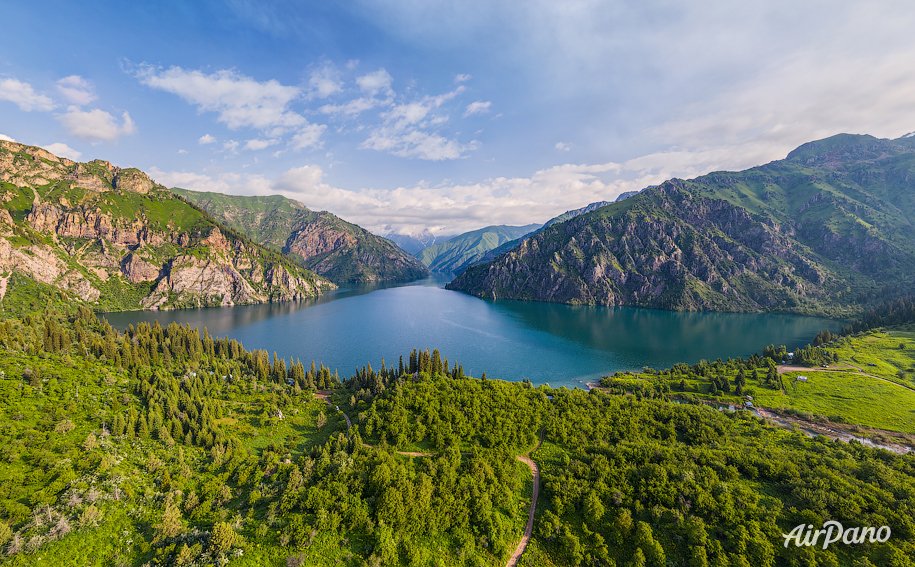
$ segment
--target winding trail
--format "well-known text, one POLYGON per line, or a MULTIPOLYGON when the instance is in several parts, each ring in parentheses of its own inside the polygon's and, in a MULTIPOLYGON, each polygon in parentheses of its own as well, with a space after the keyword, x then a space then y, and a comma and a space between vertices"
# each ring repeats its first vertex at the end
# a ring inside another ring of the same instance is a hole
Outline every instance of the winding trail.
MULTIPOLYGON (((529 457, 542 446, 546 428, 542 428, 537 446, 526 454, 517 455, 516 458, 528 466, 533 474, 532 498, 529 510, 529 515, 524 534, 507 563, 505 567, 516 567, 529 543, 532 533, 537 501, 539 496, 540 472, 538 465, 529 457)), ((352 428, 350 417, 327 399, 334 391, 326 390, 316 392, 316 398, 321 399, 342 413, 346 421, 348 430, 352 428)), ((404 451, 396 451, 397 454, 413 457, 430 457, 436 455, 433 453, 410 452, 404 451)), ((461 455, 466 456, 471 454, 462 451, 461 455)), ((367 447, 373 446, 363 443, 367 447)))
POLYGON ((528 520, 523 537, 508 561, 506 567, 516 567, 529 543, 532 533, 536 506, 539 494, 540 472, 538 465, 529 457, 542 445, 546 428, 541 429, 540 438, 537 446, 526 455, 518 455, 516 458, 530 467, 533 474, 533 481, 532 498, 530 507, 528 520))

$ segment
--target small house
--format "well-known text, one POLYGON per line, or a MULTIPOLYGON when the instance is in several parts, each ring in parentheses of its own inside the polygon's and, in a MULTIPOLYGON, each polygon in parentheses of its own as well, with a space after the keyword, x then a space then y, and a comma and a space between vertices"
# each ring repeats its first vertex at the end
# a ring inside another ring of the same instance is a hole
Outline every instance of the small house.
POLYGON ((807 382, 808 380, 809 379, 805 376, 797 376, 796 381, 803 382, 807 382))
POLYGON ((744 406, 748 408, 752 408, 753 407, 753 403, 749 401, 745 401, 747 402, 744 402, 744 406))

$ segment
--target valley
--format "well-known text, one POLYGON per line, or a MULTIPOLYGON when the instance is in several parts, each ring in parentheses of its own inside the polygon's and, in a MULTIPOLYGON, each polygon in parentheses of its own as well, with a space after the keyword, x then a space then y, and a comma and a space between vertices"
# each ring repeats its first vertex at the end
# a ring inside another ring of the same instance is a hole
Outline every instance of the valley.
POLYGON ((788 157, 812 168, 828 154, 827 167, 847 174, 833 177, 831 197, 806 198, 809 171, 781 184, 792 190, 757 203, 744 171, 738 197, 723 195, 721 177, 664 183, 613 203, 600 202, 563 214, 542 226, 490 227, 433 244, 415 256, 327 212, 316 213, 285 197, 241 197, 163 188, 142 173, 97 161, 79 164, 35 148, 2 142, 6 261, 0 310, 0 565, 175 565, 436 565, 569 567, 580 565, 724 565, 904 565, 915 552, 911 519, 915 433, 915 338, 911 297, 903 294, 910 242, 897 237, 908 203, 903 192, 842 202, 869 178, 841 161, 868 155, 887 180, 887 159, 901 169, 909 158, 904 146, 857 138, 821 141, 788 157), (828 519, 850 526, 889 525, 894 538, 865 548, 784 547, 781 536, 800 522, 819 526, 828 519), (457 291, 469 281, 502 283, 486 300, 457 291), (428 268, 465 270, 455 279, 428 275, 428 268), (533 301, 505 300, 512 288, 533 301), (819 243, 825 226, 841 237, 819 243), (591 269, 591 287, 574 279, 591 269), (841 225, 836 207, 855 218, 841 225), (549 269, 532 261, 550 254, 549 269), (804 215, 816 205, 820 222, 804 215), (740 409, 750 402, 761 417, 740 409))

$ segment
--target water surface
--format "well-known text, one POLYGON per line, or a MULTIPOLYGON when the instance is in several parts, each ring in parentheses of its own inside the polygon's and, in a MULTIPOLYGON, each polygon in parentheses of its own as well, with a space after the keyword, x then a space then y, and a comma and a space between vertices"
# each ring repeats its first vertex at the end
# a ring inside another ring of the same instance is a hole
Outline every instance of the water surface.
POLYGON ((443 276, 392 286, 355 286, 311 300, 246 306, 110 313, 104 316, 121 331, 134 322, 157 320, 164 326, 173 321, 239 340, 247 349, 265 349, 282 357, 321 362, 347 376, 367 362, 379 369, 382 357, 389 366, 414 348, 439 349, 443 357, 463 365, 466 374, 509 380, 529 379, 536 384, 575 387, 620 370, 669 367, 676 363, 751 355, 769 344, 786 345, 790 350, 808 344, 820 330, 840 331, 841 321, 788 315, 676 312, 627 307, 594 307, 504 300, 490 301, 443 289, 448 279, 443 276))

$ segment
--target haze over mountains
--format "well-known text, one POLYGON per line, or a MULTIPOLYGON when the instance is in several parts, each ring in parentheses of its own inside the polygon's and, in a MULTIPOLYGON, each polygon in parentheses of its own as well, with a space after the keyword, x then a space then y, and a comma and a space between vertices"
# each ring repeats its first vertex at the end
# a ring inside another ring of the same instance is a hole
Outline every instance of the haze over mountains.
POLYGON ((767 311, 839 315, 855 312, 881 295, 890 295, 911 285, 915 271, 915 191, 915 138, 888 140, 868 136, 840 135, 803 145, 781 160, 740 172, 717 172, 688 181, 674 179, 640 194, 552 226, 490 262, 470 267, 448 286, 480 297, 607 305, 630 305, 678 310, 767 311))

